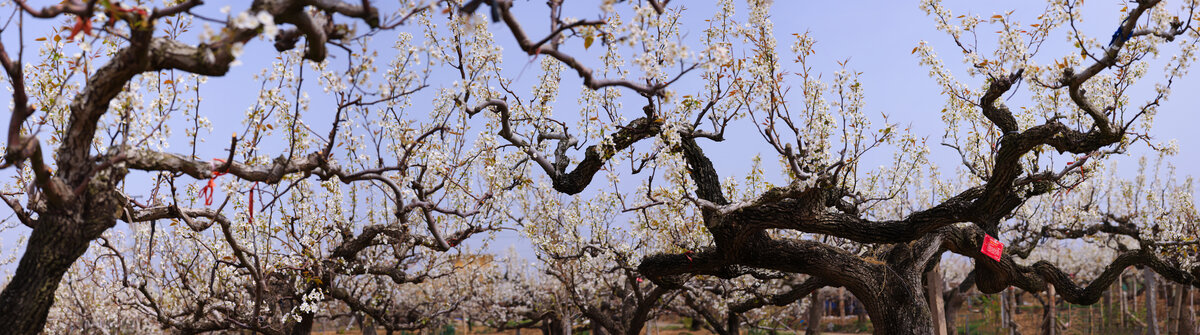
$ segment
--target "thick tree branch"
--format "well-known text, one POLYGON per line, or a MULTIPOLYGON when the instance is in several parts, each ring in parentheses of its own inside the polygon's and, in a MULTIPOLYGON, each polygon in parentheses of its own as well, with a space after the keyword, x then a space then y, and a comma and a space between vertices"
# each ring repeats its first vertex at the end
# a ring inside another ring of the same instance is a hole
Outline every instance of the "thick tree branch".
MULTIPOLYGON (((131 149, 126 152, 125 165, 131 169, 147 171, 162 171, 183 173, 197 179, 207 179, 212 177, 218 166, 211 162, 191 159, 183 155, 173 154, 141 149, 131 149)), ((227 173, 247 181, 275 184, 280 182, 287 175, 297 173, 308 173, 322 167, 319 153, 312 153, 307 155, 293 157, 290 161, 283 156, 276 158, 269 166, 252 166, 237 162, 227 161, 228 166, 227 173)))
POLYGON ((1010 286, 1014 286, 1030 292, 1040 292, 1047 289, 1047 284, 1053 284, 1059 294, 1068 302, 1085 305, 1093 304, 1100 299, 1104 290, 1111 285, 1124 270, 1131 266, 1148 266, 1163 277, 1182 284, 1200 287, 1200 282, 1197 278, 1195 269, 1188 271, 1163 261, 1152 251, 1144 249, 1133 250, 1120 253, 1105 269, 1098 277, 1082 287, 1075 283, 1073 279, 1054 265, 1046 261, 1040 261, 1030 266, 1016 264, 1010 254, 1004 254, 998 263, 980 252, 984 233, 976 226, 959 226, 946 234, 943 247, 953 252, 976 259, 976 284, 983 293, 996 293, 1010 286))
POLYGON ((194 231, 200 232, 209 228, 213 223, 220 222, 229 222, 229 220, 217 210, 204 208, 187 208, 171 205, 169 206, 160 206, 131 211, 130 219, 134 222, 144 222, 165 219, 177 219, 182 220, 194 231), (210 220, 207 222, 196 222, 193 217, 202 217, 210 220))
MULTIPOLYGON (((491 99, 466 111, 472 116, 487 108, 492 108, 500 117, 500 136, 529 155, 553 181, 554 188, 560 192, 574 194, 581 192, 589 185, 596 172, 600 170, 607 161, 617 153, 644 139, 660 134, 663 121, 659 119, 652 120, 646 117, 637 118, 610 135, 612 141, 590 146, 585 150, 584 159, 577 164, 573 171, 567 172, 565 164, 552 163, 538 152, 531 143, 513 132, 507 101, 496 99, 491 99)), ((557 161, 566 161, 565 152, 558 152, 557 161)))

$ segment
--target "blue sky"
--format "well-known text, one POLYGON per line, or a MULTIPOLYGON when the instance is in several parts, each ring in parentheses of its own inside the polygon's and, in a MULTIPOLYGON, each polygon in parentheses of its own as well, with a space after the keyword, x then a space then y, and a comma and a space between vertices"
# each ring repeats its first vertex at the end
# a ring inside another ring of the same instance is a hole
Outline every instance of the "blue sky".
MULTIPOLYGON (((962 69, 959 54, 950 37, 934 29, 934 21, 920 10, 916 1, 798 1, 776 0, 771 13, 782 50, 792 41, 791 34, 808 31, 817 41, 814 69, 831 77, 838 67, 836 62, 849 59, 849 68, 863 73, 860 78, 866 92, 867 115, 889 114, 891 122, 908 125, 919 135, 928 137, 934 145, 943 133, 940 112, 945 101, 940 89, 910 51, 922 40, 927 40, 936 48, 951 69, 962 69)), ((239 121, 245 110, 254 103, 259 84, 250 77, 269 65, 276 53, 268 41, 254 40, 242 57, 245 64, 236 68, 227 77, 211 79, 200 91, 206 99, 202 112, 216 123, 207 143, 198 148, 200 156, 223 157, 229 134, 243 129, 239 121)), ((1182 175, 1200 175, 1200 168, 1196 167, 1200 141, 1194 130, 1200 98, 1200 75, 1177 80, 1172 97, 1161 109, 1155 125, 1156 141, 1178 139, 1181 151, 1173 160, 1182 175)), ((743 175, 755 153, 763 153, 767 163, 775 161, 757 134, 747 128, 724 143, 701 143, 714 160, 723 177, 743 175)), ((993 14, 1013 10, 1015 16, 1028 21, 1044 10, 1043 2, 973 1, 950 1, 945 5, 957 14, 968 13, 989 17, 993 14)), ((531 58, 517 49, 511 35, 501 24, 491 24, 497 40, 505 46, 505 72, 519 79, 518 88, 530 88, 537 77, 536 62, 526 67, 531 58)), ((1101 38, 1108 36, 1122 17, 1119 1, 1094 1, 1085 6, 1085 19, 1079 27, 1087 34, 1101 38)), ((312 113, 304 117, 318 133, 325 133, 333 116, 332 99, 323 96, 310 70, 306 75, 305 89, 313 96, 312 113)), ((671 4, 686 6, 684 32, 694 39, 702 34, 705 20, 713 15, 712 2, 675 0, 671 4)), ((542 1, 517 0, 514 6, 530 36, 545 36, 545 10, 542 1)), ((566 70, 558 108, 573 108, 581 81, 566 70)), ((1049 41, 1041 54, 1049 58, 1075 53, 1064 38, 1049 41)), ((934 146, 935 157, 942 170, 958 166, 957 159, 948 148, 934 146)), ((201 12, 218 17, 217 9, 229 3, 236 13, 246 5, 241 1, 210 1, 201 12)), ((594 17, 595 4, 571 2, 568 12, 580 17, 594 17)), ((28 20, 27 41, 44 34, 49 25, 46 21, 28 20)), ((492 246, 515 244, 528 257, 527 247, 520 238, 505 233, 492 246)), ((567 51, 579 54, 581 59, 594 61, 601 51, 568 46, 567 51)), ((1150 153, 1140 146, 1128 159, 1119 159, 1125 171, 1132 170, 1137 156, 1150 153)), ((391 35, 383 34, 376 40, 384 58, 390 57, 391 35)), ((0 235, 3 256, 13 253, 10 231, 0 235)), ((7 46, 15 43, 15 34, 7 30, 2 37, 7 46)), ((982 84, 978 80, 959 76, 961 80, 974 88, 982 84)), ((27 62, 36 56, 36 47, 26 47, 27 62)), ((745 5, 738 2, 739 21, 744 22, 745 5)), ((694 91, 684 79, 679 88, 683 91, 694 91)), ((185 150, 186 143, 177 142, 174 150, 185 150)), ((0 95, 0 102, 7 103, 12 98, 8 95, 0 95)), ((1 208, 0 217, 8 216, 8 208, 1 208)), ((982 41, 989 41, 993 36, 980 35, 982 41)), ((775 164, 764 164, 770 169, 778 170, 775 164)), ((336 61, 339 50, 332 51, 336 61)))

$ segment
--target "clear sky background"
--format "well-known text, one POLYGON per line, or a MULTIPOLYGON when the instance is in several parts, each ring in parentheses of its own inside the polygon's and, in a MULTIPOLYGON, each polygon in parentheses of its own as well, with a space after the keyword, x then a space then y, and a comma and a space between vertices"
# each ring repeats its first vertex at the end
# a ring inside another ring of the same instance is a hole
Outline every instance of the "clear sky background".
MULTIPOLYGON (((946 99, 911 50, 922 40, 929 41, 959 78, 974 89, 982 85, 981 79, 966 78, 960 55, 949 36, 934 29, 934 20, 923 13, 916 1, 810 1, 776 0, 771 15, 782 53, 793 40, 791 34, 807 32, 818 41, 811 65, 829 79, 839 66, 835 62, 849 59, 849 68, 863 73, 860 79, 866 93, 866 114, 873 117, 886 112, 892 122, 910 126, 916 134, 927 137, 944 175, 959 164, 952 150, 938 145, 944 127, 939 116, 946 99)), ((250 76, 269 66, 277 53, 267 41, 255 40, 248 45, 241 65, 224 78, 212 78, 202 89, 202 113, 214 121, 216 127, 197 151, 201 156, 223 157, 229 135, 243 128, 240 121, 258 94, 259 83, 250 76)), ((1180 154, 1173 159, 1180 175, 1200 175, 1197 158, 1200 153, 1200 136, 1195 132, 1200 104, 1200 74, 1193 70, 1193 75, 1177 81, 1169 101, 1162 106, 1155 123, 1156 141, 1179 140, 1180 154)), ((770 148, 749 128, 733 129, 725 143, 702 142, 702 146, 712 156, 722 177, 744 175, 754 154, 762 153, 770 175, 779 176, 770 148)), ((1030 1, 950 1, 945 5, 956 14, 977 14, 984 17, 1013 10, 1013 16, 1027 23, 1044 10, 1046 3, 1030 1)), ((515 87, 531 88, 538 76, 537 63, 518 49, 509 31, 501 23, 489 26, 505 49, 505 73, 519 79, 515 87)), ((1091 1, 1084 7, 1085 15, 1079 30, 1105 41, 1123 17, 1121 1, 1091 1)), ((318 133, 326 133, 334 112, 332 99, 323 95, 310 70, 303 85, 314 101, 305 119, 318 133)), ((700 37, 714 11, 711 1, 675 0, 670 5, 686 7, 683 30, 693 42, 700 37)), ((547 17, 543 0, 516 0, 514 8, 530 36, 544 37, 547 17)), ((563 71, 563 89, 557 104, 561 114, 572 115, 581 81, 570 71, 563 71)), ((1064 37, 1049 40, 1041 53, 1043 60, 1078 53, 1064 37)), ((14 249, 13 231, 27 233, 27 229, 20 227, 0 232, 0 258, 20 254, 24 248, 14 249)), ((530 256, 528 242, 513 233, 501 233, 491 248, 514 245, 526 256, 530 256)), ((596 18, 596 2, 568 1, 567 12, 579 18, 596 18)), ((585 51, 580 44, 564 48, 594 67, 599 67, 600 47, 585 51)), ((63 21, 27 20, 26 41, 47 34, 49 26, 63 21)), ((248 5, 243 1, 209 1, 200 12, 219 18, 218 8, 229 4, 236 13, 248 5)), ((382 34, 374 40, 379 44, 381 65, 391 57, 394 34, 382 34)), ((1151 154, 1140 145, 1126 158, 1119 159, 1124 171, 1132 173, 1138 156, 1151 154)), ((699 78, 695 71, 677 85, 681 92, 694 91, 699 78)), ((182 126, 177 126, 175 150, 187 150, 182 139, 182 126)), ((15 44, 17 34, 7 30, 2 37, 7 46, 15 44)), ((25 57, 29 63, 38 55, 36 46, 27 46, 25 57)), ((738 2, 738 21, 745 22, 745 3, 738 2)), ((981 33, 980 40, 986 45, 993 43, 994 36, 981 33)), ((7 106, 12 97, 5 92, 0 101, 7 106)), ((1015 111, 1020 104, 1020 95, 1009 104, 1015 111)), ((10 210, 0 207, 0 217, 9 217, 10 210)), ((451 84, 434 80, 432 89, 451 84)), ((335 63, 342 51, 331 48, 335 63)), ((695 52, 701 49, 699 42, 690 45, 695 52)), ((6 126, 8 117, 0 118, 0 126, 6 126)), ((430 102, 418 100, 415 109, 430 102)), ((11 170, 0 172, 0 176, 11 176, 11 170)), ((1161 60, 1151 69, 1162 69, 1161 60)), ((411 26, 401 30, 419 32, 411 26)), ((4 224, 11 225, 15 219, 9 218, 4 224)), ((640 114, 640 108, 626 115, 640 114)), ((269 147, 262 151, 276 155, 269 147)), ((877 126, 883 120, 873 119, 877 126)))

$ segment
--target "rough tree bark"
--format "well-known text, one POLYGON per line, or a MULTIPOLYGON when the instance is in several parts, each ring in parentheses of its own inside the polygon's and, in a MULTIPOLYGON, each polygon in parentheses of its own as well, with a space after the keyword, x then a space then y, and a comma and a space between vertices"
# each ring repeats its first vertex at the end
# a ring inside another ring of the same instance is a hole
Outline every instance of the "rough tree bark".
POLYGON ((355 319, 357 323, 362 335, 376 335, 376 330, 375 325, 373 321, 370 316, 365 315, 361 314, 356 314, 355 319))
POLYGON ((1196 330, 1194 326, 1194 312, 1187 303, 1192 295, 1191 287, 1186 285, 1180 285, 1180 290, 1178 307, 1179 311, 1177 330, 1178 334, 1194 335, 1196 334, 1196 330))
POLYGON ((6 329, 13 334, 36 334, 41 332, 49 310, 54 301, 54 295, 63 275, 70 267, 73 262, 85 252, 90 241, 99 234, 86 234, 77 227, 76 221, 69 217, 58 217, 50 216, 40 220, 39 227, 45 228, 34 230, 29 239, 27 248, 12 279, 0 296, 0 329, 6 329))
POLYGON ((807 324, 805 330, 805 334, 821 334, 820 326, 823 315, 823 304, 820 290, 815 290, 810 295, 810 304, 806 313, 807 324))
POLYGON ((942 288, 944 284, 943 283, 940 265, 932 267, 934 268, 926 273, 926 284, 927 290, 926 295, 928 302, 932 309, 933 330, 933 334, 938 335, 947 335, 946 318, 946 314, 944 308, 942 288))

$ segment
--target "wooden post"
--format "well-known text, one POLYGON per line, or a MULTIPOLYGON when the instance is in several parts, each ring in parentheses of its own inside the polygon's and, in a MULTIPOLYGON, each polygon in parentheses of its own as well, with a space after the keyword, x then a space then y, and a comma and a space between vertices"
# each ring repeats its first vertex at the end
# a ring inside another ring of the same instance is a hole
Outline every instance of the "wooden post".
POLYGON ((972 305, 972 299, 971 299, 974 294, 974 290, 973 290, 967 294, 965 298, 966 306, 967 313, 963 313, 965 318, 965 322, 963 323, 963 327, 966 331, 966 335, 970 335, 970 329, 971 316, 974 314, 970 312, 973 306, 972 305))
POLYGON ((1183 284, 1176 284, 1177 289, 1176 293, 1175 322, 1173 326, 1172 326, 1176 334, 1182 334, 1183 332, 1182 328, 1183 318, 1186 314, 1186 304, 1185 306, 1186 298, 1189 292, 1187 285, 1183 284))
POLYGON ((1009 316, 1011 328, 1010 334, 1017 334, 1017 323, 1015 320, 1015 315, 1019 315, 1021 311, 1020 297, 1025 293, 1023 291, 1019 291, 1015 288, 1011 288, 1009 292, 1009 298, 1010 296, 1009 305, 1010 305, 1009 312, 1009 316))
MULTIPOLYGON (((1000 300, 999 304, 1000 308, 1000 328, 1003 330, 1008 328, 1008 316, 1009 312, 1007 307, 1008 296, 1008 289, 1004 289, 1006 290, 1001 291, 999 295, 1000 300)), ((1003 332, 1008 334, 1008 331, 1003 332)))
POLYGON ((1020 307, 1017 303, 1017 295, 1018 293, 1015 288, 1010 288, 1007 290, 1008 300, 1007 302, 1008 306, 1009 335, 1013 335, 1017 333, 1017 322, 1015 321, 1015 317, 1019 312, 1020 307))
POLYGON ((1110 287, 1103 293, 1102 298, 1102 304, 1100 310, 1100 328, 1103 329, 1107 327, 1107 322, 1108 318, 1111 314, 1111 304, 1112 286, 1110 283, 1110 287))
POLYGON ((1155 274, 1150 267, 1145 267, 1143 270, 1143 278, 1145 282, 1145 298, 1147 314, 1146 313, 1147 335, 1159 335, 1156 309, 1157 303, 1156 285, 1155 274))
POLYGON ((1176 289, 1175 294, 1174 321, 1172 328, 1175 334, 1181 334, 1182 332, 1181 328, 1182 320, 1185 314, 1185 297, 1187 290, 1186 284, 1175 284, 1176 289))
POLYGON ((1048 295, 1046 313, 1044 323, 1045 328, 1044 331, 1046 335, 1056 335, 1058 334, 1056 297, 1057 295, 1053 284, 1048 284, 1048 288, 1047 295, 1048 295))
POLYGON ((946 323, 942 292, 943 290, 943 282, 940 270, 940 264, 930 271, 926 273, 926 286, 929 306, 932 315, 934 331, 934 335, 947 335, 946 323))
POLYGON ((1088 313, 1087 314, 1087 322, 1088 335, 1093 334, 1094 321, 1093 312, 1093 306, 1088 306, 1087 309, 1088 313))

